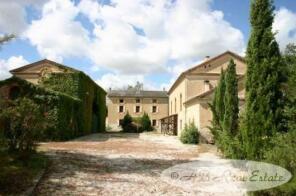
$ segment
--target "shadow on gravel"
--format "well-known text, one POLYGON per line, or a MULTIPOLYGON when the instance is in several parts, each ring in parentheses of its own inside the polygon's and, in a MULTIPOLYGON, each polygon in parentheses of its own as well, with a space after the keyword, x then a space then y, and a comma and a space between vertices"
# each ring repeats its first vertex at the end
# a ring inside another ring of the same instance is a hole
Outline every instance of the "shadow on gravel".
MULTIPOLYGON (((94 156, 81 153, 71 153, 64 151, 56 151, 49 154, 49 155, 53 161, 44 178, 35 191, 35 195, 52 194, 56 193, 56 191, 67 190, 71 192, 71 189, 75 190, 78 186, 70 182, 69 179, 80 181, 79 186, 83 188, 98 186, 102 183, 111 182, 124 182, 141 183, 136 180, 120 177, 121 174, 139 174, 144 176, 159 177, 162 171, 172 166, 177 164, 189 162, 188 160, 174 160, 152 159, 121 158, 111 158, 103 156, 94 156)), ((103 187, 97 187, 97 190, 101 189, 103 187)))
POLYGON ((85 142, 93 142, 106 141, 113 138, 131 139, 136 139, 140 137, 140 134, 138 133, 133 133, 115 132, 106 132, 102 133, 98 133, 85 136, 73 140, 71 141, 78 142, 80 141, 85 142))

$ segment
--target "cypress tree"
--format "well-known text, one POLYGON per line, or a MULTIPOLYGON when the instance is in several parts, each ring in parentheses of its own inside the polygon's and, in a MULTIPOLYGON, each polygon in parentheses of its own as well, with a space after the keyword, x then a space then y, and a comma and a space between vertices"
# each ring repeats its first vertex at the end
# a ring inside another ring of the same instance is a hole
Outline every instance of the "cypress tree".
POLYGON ((234 59, 231 59, 228 66, 225 76, 225 95, 224 97, 225 111, 223 123, 223 130, 227 132, 232 136, 236 136, 238 128, 238 118, 239 108, 238 87, 238 81, 236 75, 236 66, 233 60, 234 59))
POLYGON ((219 127, 223 128, 222 127, 223 122, 224 118, 225 108, 224 102, 225 90, 225 73, 222 69, 221 71, 221 75, 218 86, 217 87, 215 91, 215 95, 214 95, 216 100, 215 101, 215 109, 217 117, 219 127))
POLYGON ((242 135, 245 154, 246 158, 253 159, 261 159, 264 151, 268 144, 269 136, 271 136, 277 131, 281 131, 282 111, 282 93, 280 89, 282 83, 285 79, 283 76, 283 64, 278 45, 272 31, 272 26, 274 18, 274 9, 272 0, 251 0, 251 14, 250 18, 251 26, 251 35, 248 44, 246 61, 247 59, 246 90, 246 116, 242 135))
POLYGON ((224 102, 225 84, 225 74, 222 68, 221 71, 221 76, 218 83, 217 87, 216 87, 213 100, 211 104, 209 104, 213 116, 212 125, 210 128, 215 138, 215 140, 219 140, 219 131, 222 131, 222 121, 224 118, 224 102))

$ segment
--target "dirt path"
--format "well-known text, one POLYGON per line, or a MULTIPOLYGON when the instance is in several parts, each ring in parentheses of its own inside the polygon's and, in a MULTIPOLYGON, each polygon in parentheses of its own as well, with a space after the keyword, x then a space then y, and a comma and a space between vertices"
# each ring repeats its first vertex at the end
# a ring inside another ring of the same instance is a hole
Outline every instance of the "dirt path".
POLYGON ((40 148, 48 153, 53 160, 48 172, 37 188, 36 195, 119 195, 121 196, 140 195, 215 195, 216 194, 197 192, 194 193, 166 183, 159 177, 162 171, 174 165, 195 160, 201 156, 216 156, 216 150, 214 146, 206 145, 202 145, 198 146, 181 144, 176 137, 166 136, 151 134, 123 134, 114 133, 110 134, 96 134, 88 136, 69 142, 47 143, 42 144, 40 148))

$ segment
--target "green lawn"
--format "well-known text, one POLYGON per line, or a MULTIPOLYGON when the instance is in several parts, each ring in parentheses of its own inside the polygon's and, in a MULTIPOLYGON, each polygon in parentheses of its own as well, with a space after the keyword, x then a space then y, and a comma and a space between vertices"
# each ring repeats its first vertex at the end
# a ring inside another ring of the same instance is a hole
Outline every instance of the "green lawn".
POLYGON ((27 161, 23 161, 19 159, 19 156, 5 152, 6 151, 0 151, 0 195, 11 195, 18 194, 24 191, 26 191, 29 187, 33 185, 33 180, 36 175, 44 168, 45 168, 48 160, 45 155, 38 153, 32 155, 27 161))

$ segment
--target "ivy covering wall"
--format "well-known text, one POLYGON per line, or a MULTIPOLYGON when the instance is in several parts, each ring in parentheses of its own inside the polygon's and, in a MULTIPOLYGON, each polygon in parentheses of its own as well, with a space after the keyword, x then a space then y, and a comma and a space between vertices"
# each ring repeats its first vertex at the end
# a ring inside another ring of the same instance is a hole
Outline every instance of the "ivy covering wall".
POLYGON ((14 77, 0 82, 0 86, 15 84, 19 87, 20 91, 18 96, 31 98, 37 103, 43 106, 44 113, 49 121, 53 122, 54 126, 44 131, 44 139, 57 140, 65 140, 91 133, 99 132, 105 130, 106 106, 105 96, 106 98, 106 92, 92 81, 91 79, 82 72, 75 72, 73 73, 53 73, 44 78, 40 81, 40 85, 35 85, 21 79, 14 77))

